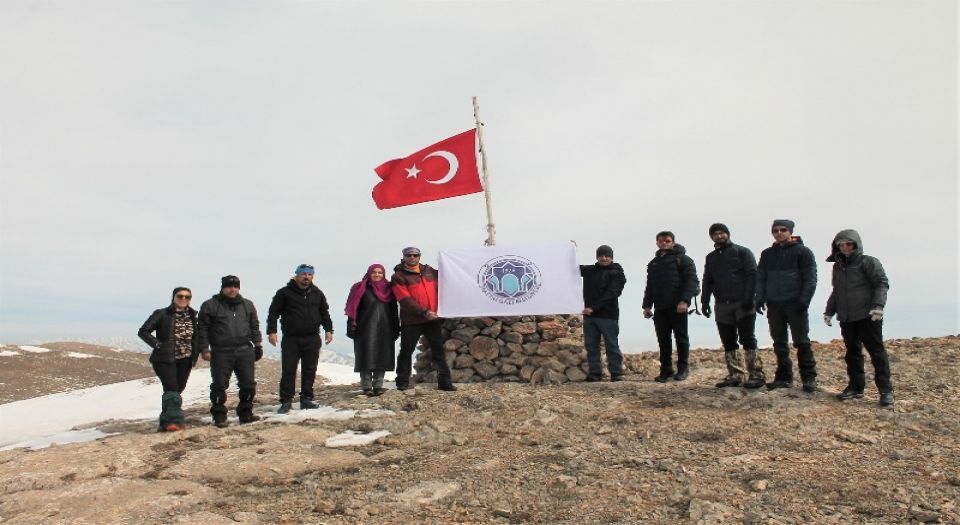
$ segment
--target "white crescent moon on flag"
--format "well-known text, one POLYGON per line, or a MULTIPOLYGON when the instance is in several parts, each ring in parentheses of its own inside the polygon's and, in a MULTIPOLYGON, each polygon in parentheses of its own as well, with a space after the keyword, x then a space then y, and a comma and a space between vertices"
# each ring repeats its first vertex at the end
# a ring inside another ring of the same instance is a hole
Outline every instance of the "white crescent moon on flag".
POLYGON ((447 174, 440 179, 434 180, 423 179, 427 182, 433 184, 444 184, 453 179, 457 172, 459 165, 457 157, 448 151, 440 150, 431 153, 422 158, 424 159, 435 156, 445 158, 449 164, 449 170, 447 174))

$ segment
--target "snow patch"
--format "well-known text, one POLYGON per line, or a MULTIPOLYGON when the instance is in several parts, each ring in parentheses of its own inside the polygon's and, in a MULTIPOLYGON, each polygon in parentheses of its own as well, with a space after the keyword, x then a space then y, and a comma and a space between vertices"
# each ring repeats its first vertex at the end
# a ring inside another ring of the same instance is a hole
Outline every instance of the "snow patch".
POLYGON ((81 359, 90 358, 98 357, 97 356, 89 354, 82 353, 76 352, 68 352, 66 355, 69 357, 77 358, 81 359))
POLYGON ((347 431, 328 438, 325 442, 325 446, 332 448, 338 447, 355 446, 363 446, 371 443, 380 438, 391 434, 392 432, 385 430, 376 431, 366 434, 353 431, 347 431))
POLYGON ((20 353, 8 350, 0 350, 0 357, 15 356, 21 355, 20 353))
POLYGON ((52 350, 46 348, 34 346, 24 346, 22 345, 17 347, 26 352, 33 353, 47 353, 52 350))
POLYGON ((54 445, 61 445, 75 443, 81 443, 93 441, 101 438, 120 434, 118 433, 105 433, 93 427, 92 429, 74 430, 34 439, 18 444, 8 446, 0 447, 0 451, 9 450, 15 448, 29 448, 35 450, 45 448, 54 445))

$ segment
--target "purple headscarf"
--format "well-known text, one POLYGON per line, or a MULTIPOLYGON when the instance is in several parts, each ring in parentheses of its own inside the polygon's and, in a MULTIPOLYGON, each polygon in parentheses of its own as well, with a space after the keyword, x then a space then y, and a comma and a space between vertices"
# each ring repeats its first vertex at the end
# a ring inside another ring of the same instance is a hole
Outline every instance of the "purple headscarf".
POLYGON ((394 296, 387 278, 385 268, 380 264, 376 263, 369 266, 362 280, 352 285, 345 308, 345 314, 355 322, 358 308, 367 287, 368 283, 378 300, 382 302, 388 302, 394 300, 394 296), (377 281, 370 280, 370 275, 374 269, 379 269, 384 272, 384 279, 377 281))

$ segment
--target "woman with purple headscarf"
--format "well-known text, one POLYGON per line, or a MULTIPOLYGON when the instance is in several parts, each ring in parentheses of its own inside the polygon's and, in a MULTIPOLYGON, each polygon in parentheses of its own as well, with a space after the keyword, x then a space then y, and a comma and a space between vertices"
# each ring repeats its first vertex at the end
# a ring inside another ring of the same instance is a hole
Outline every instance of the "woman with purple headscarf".
POLYGON ((360 373, 362 391, 369 396, 378 396, 384 393, 383 382, 385 372, 394 370, 395 356, 395 342, 400 333, 398 306, 385 273, 385 268, 379 264, 372 264, 363 278, 351 287, 345 310, 348 319, 347 336, 354 340, 355 371, 360 373))

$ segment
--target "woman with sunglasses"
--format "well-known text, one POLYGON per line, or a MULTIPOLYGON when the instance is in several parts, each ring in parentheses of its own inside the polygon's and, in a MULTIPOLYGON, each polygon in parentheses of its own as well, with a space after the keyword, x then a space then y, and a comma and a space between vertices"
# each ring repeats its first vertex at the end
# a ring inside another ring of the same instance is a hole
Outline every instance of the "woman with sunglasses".
POLYGON ((398 305, 385 274, 385 268, 379 264, 369 266, 363 279, 352 286, 348 298, 345 311, 348 318, 347 336, 354 340, 355 371, 360 373, 362 391, 369 396, 378 396, 384 393, 383 383, 385 372, 394 370, 395 356, 395 342, 400 334, 398 305))
POLYGON ((163 387, 162 410, 159 419, 159 431, 179 431, 184 429, 184 420, 181 395, 186 386, 191 370, 200 355, 196 346, 197 322, 197 311, 190 307, 192 294, 189 288, 179 286, 173 290, 171 305, 155 310, 138 331, 138 336, 153 349, 150 358, 151 364, 163 387))

